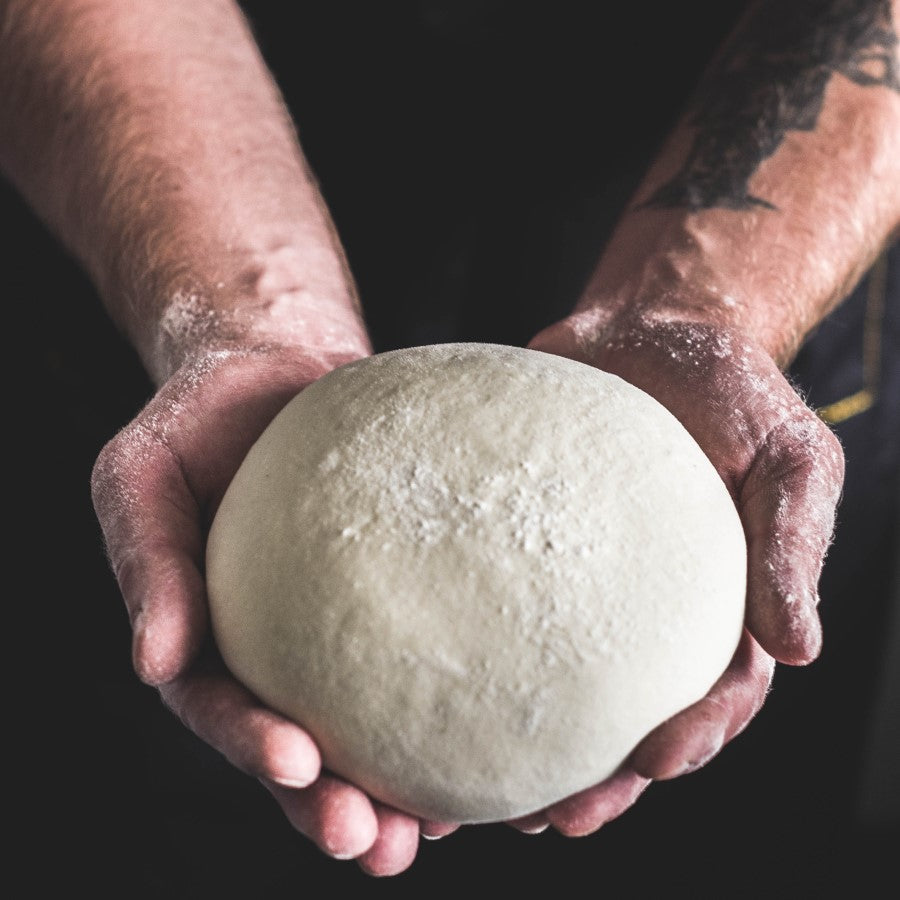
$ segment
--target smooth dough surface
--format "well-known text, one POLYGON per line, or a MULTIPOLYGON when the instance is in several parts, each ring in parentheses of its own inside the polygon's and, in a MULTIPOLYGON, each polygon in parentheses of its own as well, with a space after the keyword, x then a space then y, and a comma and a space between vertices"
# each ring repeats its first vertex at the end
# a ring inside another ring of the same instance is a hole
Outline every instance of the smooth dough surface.
POLYGON ((255 444, 230 485, 213 523, 207 549, 207 580, 214 633, 228 667, 266 703, 306 727, 321 748, 325 765, 386 802, 426 819, 462 822, 500 821, 532 812, 607 778, 651 729, 704 695, 729 663, 740 637, 744 608, 746 552, 743 532, 730 496, 707 458, 679 422, 655 400, 617 377, 578 362, 520 348, 486 344, 442 344, 389 352, 345 365, 312 384, 289 403, 255 444))

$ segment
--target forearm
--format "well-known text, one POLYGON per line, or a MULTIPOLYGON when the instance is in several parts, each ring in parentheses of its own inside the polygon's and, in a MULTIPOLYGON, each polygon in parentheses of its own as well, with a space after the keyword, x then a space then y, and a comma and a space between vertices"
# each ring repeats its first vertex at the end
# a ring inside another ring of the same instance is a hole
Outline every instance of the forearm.
POLYGON ((771 0, 754 5, 708 72, 686 114, 651 169, 609 243, 578 306, 582 326, 589 334, 614 317, 638 315, 653 320, 697 318, 739 329, 760 344, 783 366, 790 360, 805 336, 846 294, 897 231, 900 220, 900 70, 896 34, 900 17, 899 0, 802 0, 788 5, 771 0))
POLYGON ((32 205, 84 265, 114 319, 134 343, 151 374, 160 382, 199 348, 267 342, 295 344, 336 356, 365 352, 368 346, 352 281, 325 205, 304 161, 292 123, 237 6, 229 0, 125 2, 118 0, 5 0, 0 13, 0 165, 32 205))

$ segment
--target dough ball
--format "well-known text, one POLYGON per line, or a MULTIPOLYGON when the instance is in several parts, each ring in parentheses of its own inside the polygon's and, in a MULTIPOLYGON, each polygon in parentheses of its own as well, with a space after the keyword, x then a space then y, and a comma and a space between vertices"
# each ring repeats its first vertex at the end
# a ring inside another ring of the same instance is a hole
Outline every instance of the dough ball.
POLYGON ((744 608, 746 550, 742 526, 720 477, 685 428, 654 399, 619 378, 584 364, 536 351, 488 344, 446 344, 394 351, 344 365, 307 388, 286 406, 252 448, 221 503, 209 537, 207 578, 214 634, 228 667, 266 704, 301 724, 318 741, 326 766, 387 803, 429 820, 479 822, 503 820, 536 811, 610 776, 651 728, 703 696, 727 666, 740 638, 744 608))

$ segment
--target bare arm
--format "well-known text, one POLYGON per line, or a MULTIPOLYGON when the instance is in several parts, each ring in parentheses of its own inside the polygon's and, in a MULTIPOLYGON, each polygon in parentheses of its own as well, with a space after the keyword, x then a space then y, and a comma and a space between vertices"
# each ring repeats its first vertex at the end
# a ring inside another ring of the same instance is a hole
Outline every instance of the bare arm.
POLYGON ((203 576, 206 527, 223 492, 251 444, 289 397, 338 364, 371 352, 352 280, 324 202, 306 166, 292 123, 238 6, 230 0, 0 0, 0 167, 89 273, 108 311, 138 352, 160 389, 138 416, 106 445, 93 470, 93 498, 110 559, 132 622, 134 667, 190 728, 247 773, 263 781, 294 825, 332 856, 357 858, 366 871, 389 875, 408 866, 416 853, 419 823, 371 800, 356 788, 323 772, 317 746, 303 730, 263 706, 227 673, 210 638, 203 576))
MULTIPOLYGON (((620 776, 622 784, 672 777, 699 767, 743 729, 763 703, 776 661, 804 665, 817 657, 822 643, 817 586, 841 489, 844 462, 838 442, 780 374, 807 335, 849 291, 882 250, 900 231, 900 63, 897 39, 900 5, 896 0, 764 0, 754 3, 703 79, 689 109, 661 151, 617 227, 572 314, 535 337, 531 346, 580 359, 614 372, 653 394, 682 420, 710 457, 735 499, 749 544, 746 636, 730 668, 706 698, 648 736, 620 776)), ((603 784, 549 812, 548 820, 567 833, 584 833, 621 812, 637 795, 603 784)))
POLYGON ((802 0, 788 4, 767 0, 754 4, 705 77, 686 114, 648 174, 605 251, 577 310, 605 316, 642 311, 651 317, 698 318, 739 328, 759 343, 783 366, 791 359, 805 336, 849 291, 887 243, 900 232, 900 60, 896 33, 900 4, 894 0, 802 0))
POLYGON ((229 0, 114 2, 107 0, 6 0, 0 7, 0 166, 88 271, 110 313, 136 347, 158 384, 201 347, 256 340, 303 345, 322 353, 344 354, 368 350, 354 287, 328 213, 303 158, 294 127, 237 6, 229 0))

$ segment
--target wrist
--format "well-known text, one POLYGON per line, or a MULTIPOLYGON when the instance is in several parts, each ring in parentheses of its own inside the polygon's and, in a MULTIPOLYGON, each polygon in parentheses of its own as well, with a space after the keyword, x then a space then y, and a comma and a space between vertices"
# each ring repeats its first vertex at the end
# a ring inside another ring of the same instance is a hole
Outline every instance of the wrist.
POLYGON ((216 354, 269 351, 320 361, 324 371, 349 360, 368 355, 371 349, 365 330, 358 316, 337 299, 298 292, 274 298, 266 305, 251 303, 217 306, 201 292, 176 292, 165 309, 155 334, 155 344, 146 367, 158 385, 164 382, 178 369, 216 354))
POLYGON ((872 253, 857 259, 852 271, 834 271, 830 263, 799 252, 799 244, 778 228, 770 235, 772 211, 742 212, 740 219, 728 210, 687 211, 634 209, 626 214, 576 306, 575 315, 582 329, 610 327, 616 323, 641 323, 645 326, 680 322, 697 324, 716 330, 736 333, 761 348, 782 368, 790 362, 807 334, 845 295, 878 252, 873 243, 872 253))
POLYGON ((217 261, 211 254, 200 254, 188 274, 145 279, 148 287, 138 292, 143 304, 115 304, 133 311, 127 330, 153 380, 160 385, 187 363, 221 352, 276 348, 320 359, 327 366, 372 353, 354 286, 339 249, 311 245, 300 248, 281 242, 268 242, 271 249, 261 252, 242 252, 228 246, 217 261))

